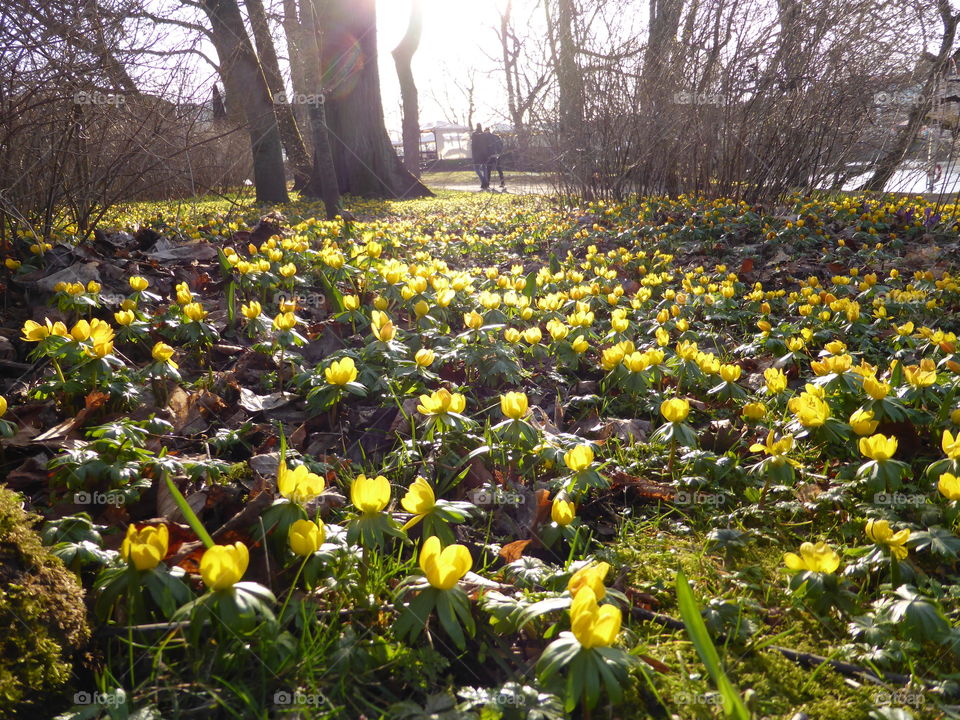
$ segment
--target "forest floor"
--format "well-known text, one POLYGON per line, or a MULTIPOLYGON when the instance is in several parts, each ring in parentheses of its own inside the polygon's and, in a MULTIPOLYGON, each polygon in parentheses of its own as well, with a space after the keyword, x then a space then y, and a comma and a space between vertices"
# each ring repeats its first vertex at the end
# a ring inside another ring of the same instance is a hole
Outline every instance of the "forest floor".
POLYGON ((622 204, 562 202, 547 195, 441 192, 436 198, 399 202, 351 201, 349 222, 324 220, 317 204, 294 202, 265 217, 251 203, 219 199, 133 205, 114 211, 93 240, 75 243, 68 230, 46 250, 24 245, 8 256, 1 361, 0 479, 44 519, 43 537, 85 586, 95 638, 59 697, 16 690, 23 715, 176 717, 459 718, 812 718, 893 720, 958 717, 960 450, 960 310, 958 209, 905 198, 801 197, 765 207, 719 200, 653 198, 622 204))

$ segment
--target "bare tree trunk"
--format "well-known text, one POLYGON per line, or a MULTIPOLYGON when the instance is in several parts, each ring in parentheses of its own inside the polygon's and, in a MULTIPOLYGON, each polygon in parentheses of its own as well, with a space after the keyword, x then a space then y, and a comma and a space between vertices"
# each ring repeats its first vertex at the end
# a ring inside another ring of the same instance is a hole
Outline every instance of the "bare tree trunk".
POLYGON ((406 33, 392 53, 397 71, 400 86, 403 112, 402 123, 402 133, 404 152, 403 163, 407 170, 416 177, 420 178, 420 131, 418 97, 417 89, 411 66, 412 59, 419 46, 423 28, 423 7, 422 0, 412 0, 409 24, 406 33))
POLYGON ((871 178, 864 185, 860 190, 882 192, 916 138, 927 116, 932 108, 938 84, 948 69, 956 36, 957 26, 960 16, 953 13, 949 0, 938 0, 937 6, 944 28, 940 49, 930 67, 918 101, 912 107, 907 121, 890 150, 878 163, 871 178))
POLYGON ((323 35, 323 62, 328 79, 323 83, 328 90, 325 107, 333 152, 333 157, 341 192, 366 196, 400 198, 431 196, 430 191, 402 165, 393 149, 385 128, 378 73, 375 0, 327 0, 320 18, 323 35))
POLYGON ((227 95, 242 99, 244 115, 250 136, 257 201, 263 203, 288 202, 281 141, 271 96, 260 64, 248 37, 236 0, 203 0, 202 5, 211 23, 211 38, 220 59, 220 69, 227 95))
MULTIPOLYGON (((304 22, 299 16, 297 0, 283 0, 283 20, 282 25, 286 40, 291 83, 294 91, 297 95, 307 95, 311 92, 307 87, 305 72, 305 55, 307 51, 303 49, 309 46, 309 39, 304 36, 304 22)), ((300 126, 306 128, 310 122, 307 104, 297 103, 293 105, 293 112, 300 126)), ((309 145, 309 137, 304 137, 305 144, 309 145)))
POLYGON ((327 125, 324 89, 322 85, 321 46, 321 36, 318 24, 318 10, 313 0, 301 0, 300 12, 302 33, 299 34, 304 87, 304 92, 316 96, 317 101, 307 105, 313 142, 313 161, 310 179, 303 191, 306 196, 322 198, 328 220, 339 214, 341 197, 331 147, 327 125))
POLYGON ((281 140, 285 152, 294 169, 294 189, 301 190, 309 180, 311 163, 299 128, 292 111, 291 103, 286 101, 284 83, 265 10, 262 0, 244 0, 247 10, 254 39, 266 82, 272 96, 281 140))
POLYGON ((553 47, 559 92, 559 156, 565 159, 563 170, 570 176, 577 191, 585 195, 590 195, 590 172, 587 166, 587 150, 585 146, 584 119, 585 90, 583 76, 577 60, 577 51, 574 33, 574 22, 576 10, 573 0, 559 0, 557 23, 558 39, 553 47))

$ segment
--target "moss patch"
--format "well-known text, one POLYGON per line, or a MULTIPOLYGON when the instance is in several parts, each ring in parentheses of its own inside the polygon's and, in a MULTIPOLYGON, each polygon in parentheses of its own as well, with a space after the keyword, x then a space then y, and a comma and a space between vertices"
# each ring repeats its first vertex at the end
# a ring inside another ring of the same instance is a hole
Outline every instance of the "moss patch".
POLYGON ((71 675, 73 657, 90 637, 82 588, 73 573, 65 569, 61 561, 46 551, 33 527, 35 519, 21 508, 19 496, 0 486, 0 626, 5 630, 0 636, 0 718, 39 717, 39 704, 49 704, 49 694, 66 686, 71 675))

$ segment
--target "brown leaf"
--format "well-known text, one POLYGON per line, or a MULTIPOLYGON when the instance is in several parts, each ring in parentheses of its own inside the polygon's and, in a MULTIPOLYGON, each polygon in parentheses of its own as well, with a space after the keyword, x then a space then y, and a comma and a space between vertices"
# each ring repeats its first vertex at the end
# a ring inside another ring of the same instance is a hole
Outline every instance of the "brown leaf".
POLYGON ((520 540, 509 543, 503 546, 498 554, 507 562, 513 562, 521 558, 526 547, 532 542, 529 538, 525 540, 520 540))
POLYGON ((742 263, 739 272, 742 273, 748 273, 753 271, 754 267, 754 262, 752 258, 745 258, 742 263))

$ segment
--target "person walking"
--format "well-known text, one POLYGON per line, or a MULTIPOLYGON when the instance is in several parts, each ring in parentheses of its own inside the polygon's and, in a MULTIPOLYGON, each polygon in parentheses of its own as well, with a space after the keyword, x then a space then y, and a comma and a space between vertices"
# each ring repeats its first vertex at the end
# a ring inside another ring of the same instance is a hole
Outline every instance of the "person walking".
POLYGON ((475 130, 471 136, 471 152, 475 170, 480 180, 481 186, 481 190, 489 189, 489 171, 488 166, 489 154, 489 138, 488 134, 484 132, 482 126, 478 123, 475 130))
POLYGON ((488 187, 494 168, 499 176, 501 190, 505 190, 505 181, 501 161, 502 155, 504 151, 504 142, 502 137, 488 129, 484 134, 487 139, 487 144, 488 158, 486 162, 486 175, 488 187))

